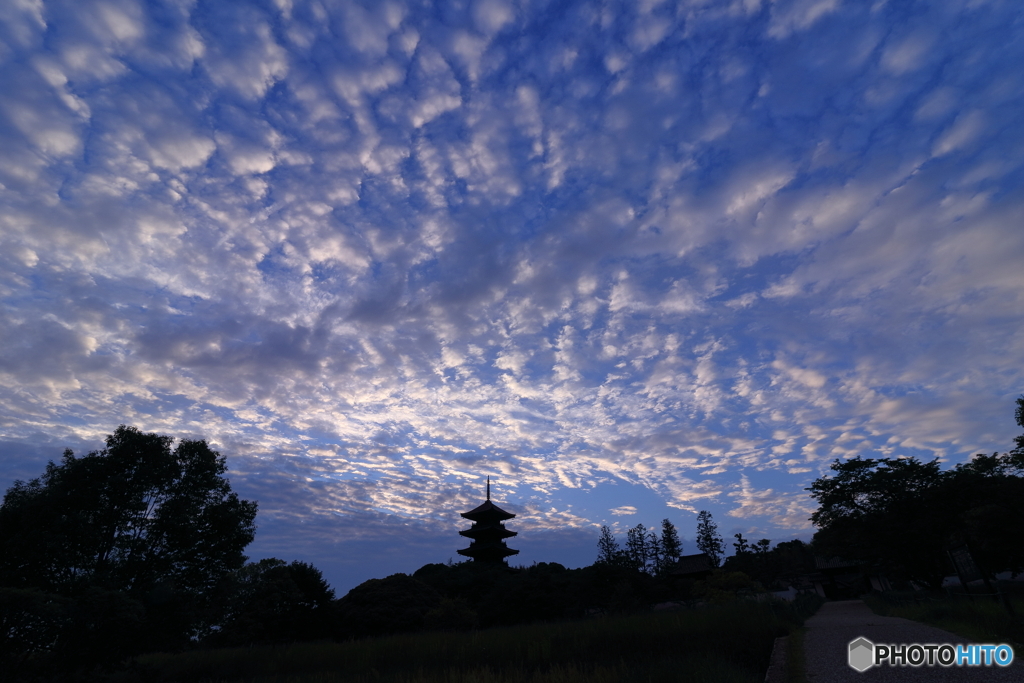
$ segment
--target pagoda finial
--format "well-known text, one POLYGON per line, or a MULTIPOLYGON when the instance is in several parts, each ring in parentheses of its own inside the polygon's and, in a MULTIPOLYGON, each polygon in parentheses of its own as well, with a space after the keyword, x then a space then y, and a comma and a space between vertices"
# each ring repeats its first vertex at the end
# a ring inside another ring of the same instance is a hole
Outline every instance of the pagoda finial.
POLYGON ((487 478, 486 497, 487 501, 491 500, 490 499, 490 488, 489 475, 487 478))

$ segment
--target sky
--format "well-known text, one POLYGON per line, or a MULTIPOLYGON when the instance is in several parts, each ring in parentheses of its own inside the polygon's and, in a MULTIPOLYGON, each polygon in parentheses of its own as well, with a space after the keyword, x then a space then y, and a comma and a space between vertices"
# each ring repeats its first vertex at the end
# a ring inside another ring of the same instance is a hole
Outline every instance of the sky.
POLYGON ((837 458, 913 456, 950 465, 1012 446, 1014 399, 1024 391, 1024 10, 1017 0, 885 0, 383 1, 8 0, 0 4, 0 488, 36 476, 67 447, 86 454, 121 423, 179 438, 205 438, 226 457, 233 490, 259 504, 258 531, 247 555, 313 562, 341 595, 360 582, 460 557, 462 513, 480 504, 490 475, 495 502, 514 514, 513 563, 558 562, 573 568, 594 562, 599 531, 673 521, 693 554, 697 511, 710 510, 725 538, 811 539, 814 504, 804 489, 837 458))

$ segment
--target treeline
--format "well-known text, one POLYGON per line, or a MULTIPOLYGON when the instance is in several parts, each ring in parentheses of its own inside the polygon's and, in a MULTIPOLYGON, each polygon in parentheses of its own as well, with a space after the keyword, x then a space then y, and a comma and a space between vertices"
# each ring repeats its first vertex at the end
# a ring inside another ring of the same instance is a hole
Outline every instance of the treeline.
POLYGON ((716 601, 788 587, 797 576, 813 568, 813 555, 809 545, 799 540, 781 543, 769 549, 770 541, 760 541, 755 552, 748 552, 742 536, 738 534, 737 556, 726 558, 720 569, 715 568, 724 556, 724 545, 710 512, 702 511, 698 516, 696 548, 710 558, 709 571, 696 575, 680 573, 678 564, 684 553, 678 531, 669 519, 662 520, 660 533, 641 524, 628 529, 621 547, 608 526, 602 527, 597 543, 598 553, 594 565, 572 570, 556 563, 539 563, 526 568, 473 562, 426 565, 410 575, 400 574, 364 582, 338 601, 334 637, 350 638, 433 629, 447 630, 510 625, 648 610, 657 605, 672 607, 688 602, 716 601))
POLYGON ((681 597, 680 587, 635 570, 600 563, 579 569, 568 569, 557 563, 538 563, 532 566, 515 568, 500 564, 464 562, 453 564, 428 564, 410 575, 400 574, 368 581, 353 589, 337 603, 340 637, 359 637, 429 629, 456 630, 520 624, 580 617, 597 612, 625 613, 661 601, 681 597))
MULTIPOLYGON (((671 581, 617 560, 573 571, 549 562, 521 569, 472 563, 427 565, 414 573, 366 581, 339 600, 315 566, 273 558, 247 563, 243 551, 255 535, 256 502, 239 499, 227 482, 225 459, 203 441, 181 440, 122 426, 107 438, 105 449, 79 457, 67 450, 59 463, 50 462, 39 479, 15 482, 0 504, 0 665, 7 680, 71 680, 102 674, 139 653, 228 646, 246 646, 326 639, 348 639, 428 629, 463 629, 577 617, 589 611, 625 612, 662 600, 684 598, 693 592, 686 581, 671 581)), ((670 559, 678 554, 678 538, 669 524, 658 544, 660 557, 670 559)), ((641 564, 653 560, 644 553, 641 564)))
MULTIPOLYGON (((695 549, 706 556, 713 570, 697 577, 679 563, 687 558, 674 524, 664 519, 659 531, 639 525, 628 530, 622 547, 606 526, 601 529, 595 564, 577 570, 546 562, 519 568, 478 563, 428 564, 413 573, 366 581, 338 600, 318 569, 304 562, 270 559, 247 563, 242 551, 254 539, 256 502, 240 500, 227 483, 225 459, 201 441, 180 441, 122 426, 107 438, 104 450, 79 457, 68 451, 38 479, 13 484, 0 507, 0 663, 5 680, 88 680, 142 652, 269 644, 325 639, 341 640, 424 630, 456 630, 564 619, 604 613, 625 613, 672 601, 714 601, 739 594, 785 589, 815 570, 815 557, 839 557, 887 575, 893 584, 936 586, 955 569, 950 554, 971 559, 971 570, 988 581, 1000 570, 1024 570, 1024 434, 1010 453, 983 455, 947 470, 909 458, 836 460, 831 475, 816 479, 808 489, 820 506, 811 518, 819 528, 812 543, 751 541, 735 533, 730 557, 710 513, 699 513, 695 549)), ((1017 399, 1016 422, 1024 428, 1024 399, 1017 399)))
MULTIPOLYGON (((516 568, 481 563, 429 564, 413 573, 366 581, 338 600, 318 569, 307 563, 275 559, 247 562, 242 550, 254 539, 257 503, 238 499, 225 477, 226 461, 203 441, 180 440, 122 426, 107 438, 104 450, 79 456, 67 450, 59 463, 49 463, 41 478, 12 485, 0 506, 0 665, 9 680, 68 680, 102 674, 139 653, 213 647, 249 646, 326 639, 341 640, 423 630, 457 630, 574 618, 597 613, 625 613, 663 602, 711 596, 726 586, 720 579, 696 582, 668 571, 683 550, 674 526, 665 519, 659 536, 638 525, 627 534, 625 550, 620 550, 607 528, 602 532, 595 564, 575 570, 551 562, 516 568)), ((746 578, 738 583, 732 578, 731 589, 754 587, 746 578)), ((704 527, 714 530, 709 514, 704 527)))
POLYGON ((677 563, 682 553, 682 544, 675 526, 666 518, 662 523, 662 527, 660 536, 653 531, 646 529, 642 523, 628 530, 624 549, 620 547, 608 526, 602 526, 598 543, 599 551, 597 562, 609 565, 624 567, 654 575, 661 575, 677 563))
MULTIPOLYGON (((709 590, 726 585, 749 592, 786 590, 795 584, 803 584, 802 578, 815 571, 815 546, 798 539, 778 543, 773 547, 769 538, 752 543, 740 533, 734 534, 733 555, 725 557, 726 545, 710 512, 699 511, 695 542, 697 552, 706 556, 709 566, 716 569, 712 576, 702 581, 681 581, 678 577, 672 580, 674 600, 707 597, 709 590)), ((669 577, 679 572, 678 562, 685 553, 677 531, 669 519, 662 522, 660 535, 640 524, 627 530, 624 545, 620 546, 609 527, 603 525, 599 536, 597 565, 614 566, 661 578, 669 577)))
MULTIPOLYGON (((683 545, 675 527, 669 519, 663 519, 660 535, 640 524, 627 530, 624 548, 620 546, 608 526, 602 526, 598 543, 599 551, 597 563, 629 568, 657 576, 673 570, 683 554, 683 545)), ((712 567, 719 567, 724 554, 724 545, 710 511, 700 511, 697 518, 696 543, 698 551, 706 556, 712 567)))

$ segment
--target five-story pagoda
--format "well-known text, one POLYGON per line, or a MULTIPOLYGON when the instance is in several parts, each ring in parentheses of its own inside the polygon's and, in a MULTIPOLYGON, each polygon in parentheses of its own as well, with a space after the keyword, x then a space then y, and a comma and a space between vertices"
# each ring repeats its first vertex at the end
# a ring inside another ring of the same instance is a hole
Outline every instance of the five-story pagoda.
POLYGON ((463 536, 472 539, 469 548, 457 550, 459 554, 472 558, 478 562, 503 563, 507 556, 518 554, 519 550, 509 549, 503 539, 516 536, 517 532, 507 530, 501 522, 515 517, 517 515, 504 511, 490 501, 490 485, 488 476, 487 485, 487 498, 485 502, 473 510, 461 514, 461 516, 474 522, 470 529, 458 532, 463 536))

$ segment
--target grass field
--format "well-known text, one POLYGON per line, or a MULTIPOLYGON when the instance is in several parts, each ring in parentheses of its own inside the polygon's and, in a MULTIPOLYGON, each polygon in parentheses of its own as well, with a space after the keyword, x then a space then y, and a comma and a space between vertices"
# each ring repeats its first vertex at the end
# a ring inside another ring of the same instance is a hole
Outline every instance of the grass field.
POLYGON ((434 632, 341 643, 311 643, 277 647, 207 650, 176 654, 147 654, 115 680, 145 680, 154 683, 358 683, 382 681, 401 683, 614 683, 670 681, 760 683, 765 675, 774 638, 791 632, 802 620, 800 606, 738 601, 669 613, 655 613, 454 633, 434 632))
POLYGON ((1009 643, 1017 649, 1024 645, 1024 595, 1016 594, 1010 600, 1015 616, 1011 616, 1003 604, 985 596, 976 596, 970 600, 963 596, 950 596, 943 593, 926 594, 922 592, 893 593, 865 595, 864 599, 874 612, 881 615, 906 618, 935 626, 977 642, 998 643, 1009 643))

